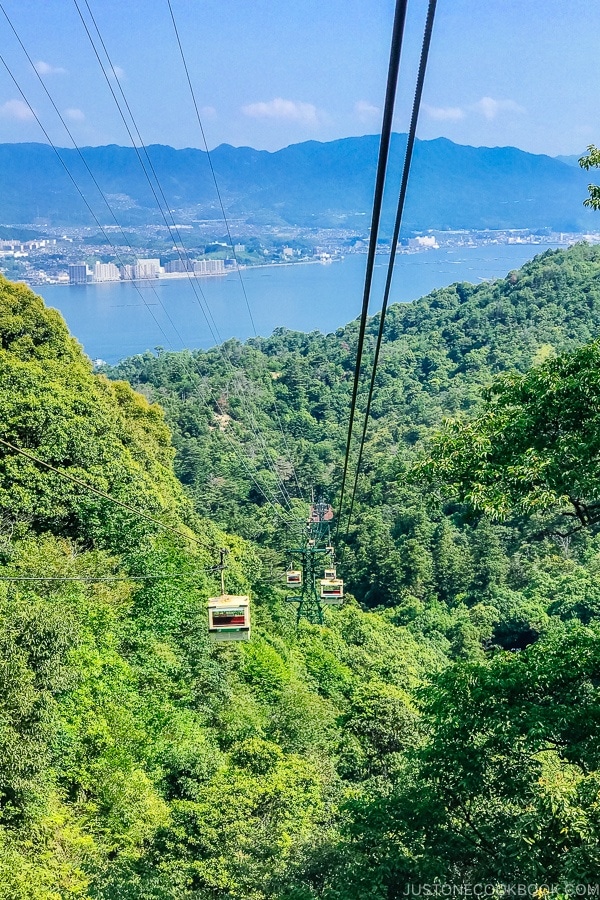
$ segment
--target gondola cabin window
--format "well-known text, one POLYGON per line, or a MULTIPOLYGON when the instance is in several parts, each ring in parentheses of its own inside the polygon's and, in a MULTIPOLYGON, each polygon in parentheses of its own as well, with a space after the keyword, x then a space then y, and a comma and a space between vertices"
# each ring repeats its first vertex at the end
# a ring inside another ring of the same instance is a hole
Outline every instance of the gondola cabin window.
POLYGON ((250 636, 249 598, 245 596, 231 595, 223 595, 216 598, 211 598, 208 603, 209 635, 212 641, 242 641, 249 640, 250 636))

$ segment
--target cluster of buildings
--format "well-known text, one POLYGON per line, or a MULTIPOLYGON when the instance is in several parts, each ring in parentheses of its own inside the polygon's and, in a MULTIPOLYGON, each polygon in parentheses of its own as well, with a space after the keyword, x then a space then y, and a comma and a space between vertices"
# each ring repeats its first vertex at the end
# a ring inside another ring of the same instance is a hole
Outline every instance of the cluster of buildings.
MULTIPOLYGON (((366 253, 369 238, 362 230, 346 228, 312 228, 251 225, 240 220, 235 220, 236 238, 233 248, 215 233, 215 220, 211 219, 190 225, 180 224, 178 228, 187 229, 185 247, 180 257, 166 226, 148 225, 131 227, 128 231, 136 236, 134 252, 129 245, 114 244, 106 240, 106 232, 118 232, 117 226, 105 225, 101 236, 92 226, 62 227, 45 226, 35 238, 37 224, 5 225, 0 242, 0 273, 13 280, 22 280, 31 285, 54 284, 81 285, 108 282, 139 282, 148 284, 157 279, 172 279, 202 276, 221 276, 240 267, 276 265, 312 262, 328 263, 352 253, 366 253), (119 266, 119 254, 129 262, 119 266), (135 251, 145 258, 133 259, 135 251)), ((436 230, 404 237, 396 251, 410 254, 429 250, 477 247, 492 244, 519 244, 567 246, 579 240, 600 244, 600 233, 591 234, 554 232, 550 229, 530 230, 436 230)), ((377 252, 389 254, 389 240, 381 238, 377 252)))
POLYGON ((43 250, 47 251, 54 247, 58 244, 56 239, 44 239, 25 241, 14 240, 0 240, 0 257, 27 258, 31 252, 43 250))
POLYGON ((134 281, 186 275, 188 274, 209 276, 216 275, 223 275, 235 260, 213 259, 203 259, 199 260, 181 259, 168 262, 163 266, 158 258, 139 259, 133 264, 127 264, 119 266, 112 262, 104 262, 97 261, 91 269, 86 263, 68 265, 68 276, 69 284, 80 284, 125 281, 134 281))

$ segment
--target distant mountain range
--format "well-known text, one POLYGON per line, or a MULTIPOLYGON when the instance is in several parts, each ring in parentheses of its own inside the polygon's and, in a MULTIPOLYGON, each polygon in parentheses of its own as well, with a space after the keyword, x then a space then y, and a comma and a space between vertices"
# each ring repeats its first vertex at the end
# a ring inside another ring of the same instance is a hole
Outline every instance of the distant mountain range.
POLYGON ((554 158, 559 161, 563 162, 568 165, 575 166, 579 166, 579 160, 583 154, 582 152, 581 154, 565 155, 559 155, 554 158))
MULTIPOLYGON (((426 229, 547 228, 563 231, 588 230, 600 226, 600 220, 582 206, 590 176, 569 162, 512 148, 476 148, 441 139, 417 141, 405 215, 405 233, 426 229)), ((323 143, 313 141, 292 145, 274 153, 222 144, 210 153, 227 215, 258 225, 289 225, 356 228, 365 232, 368 227, 379 140, 378 136, 360 136, 323 143)), ((4 224, 93 225, 93 219, 56 154, 48 144, 0 144, 0 222, 4 224)), ((206 153, 196 149, 177 150, 165 145, 149 146, 149 156, 176 222, 221 217, 206 153)), ((111 146, 83 148, 83 155, 121 224, 130 225, 163 222, 134 148, 111 146)), ((103 225, 113 221, 75 149, 61 149, 59 155, 103 225)), ((397 133, 392 140, 390 182, 383 226, 390 230, 407 136, 397 133)))

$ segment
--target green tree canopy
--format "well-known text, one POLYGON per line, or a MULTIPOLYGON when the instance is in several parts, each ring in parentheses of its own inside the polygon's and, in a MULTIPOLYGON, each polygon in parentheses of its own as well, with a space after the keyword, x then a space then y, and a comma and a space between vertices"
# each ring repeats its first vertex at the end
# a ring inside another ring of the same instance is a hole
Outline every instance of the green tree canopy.
POLYGON ((416 467, 416 472, 438 483, 447 496, 455 496, 494 519, 505 519, 516 512, 530 513, 535 510, 560 509, 580 527, 594 523, 598 517, 600 490, 600 342, 595 341, 570 354, 562 355, 533 368, 525 375, 510 373, 497 378, 485 393, 483 410, 471 420, 450 420, 432 440, 427 460, 416 467))
MULTIPOLYGON (((21 284, 12 284, 0 277, 0 433, 6 441, 35 455, 47 463, 127 503, 172 522, 187 511, 183 493, 172 471, 174 452, 162 410, 156 405, 152 405, 123 382, 113 382, 92 372, 91 363, 71 336, 57 311, 45 308, 42 300, 21 284)), ((134 516, 75 485, 0 444, 0 519, 12 524, 24 522, 40 531, 49 530, 98 546, 131 547, 154 528, 134 516)))
MULTIPOLYGON (((587 146, 587 155, 582 156, 579 160, 579 165, 583 168, 588 171, 592 168, 596 168, 600 167, 600 150, 594 145, 587 146)), ((600 185, 589 184, 588 187, 589 196, 583 201, 584 205, 595 210, 600 209, 600 185)))

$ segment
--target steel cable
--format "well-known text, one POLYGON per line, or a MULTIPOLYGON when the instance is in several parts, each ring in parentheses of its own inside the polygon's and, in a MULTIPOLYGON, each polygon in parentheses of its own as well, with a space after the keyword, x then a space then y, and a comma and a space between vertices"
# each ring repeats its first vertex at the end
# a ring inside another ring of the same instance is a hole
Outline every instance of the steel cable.
POLYGON ((356 356, 353 385, 343 470, 336 535, 339 534, 352 440, 366 328, 382 207, 393 121, 397 85, 407 6, 407 0, 396 0, 384 108, 375 186, 363 297, 356 356))
POLYGON ((437 0, 429 0, 421 54, 403 168, 400 189, 390 253, 374 358, 364 419, 348 516, 346 531, 347 537, 351 522, 367 431, 376 376, 382 342, 395 262, 396 250, 399 238, 406 196, 420 108, 428 60, 437 0))

